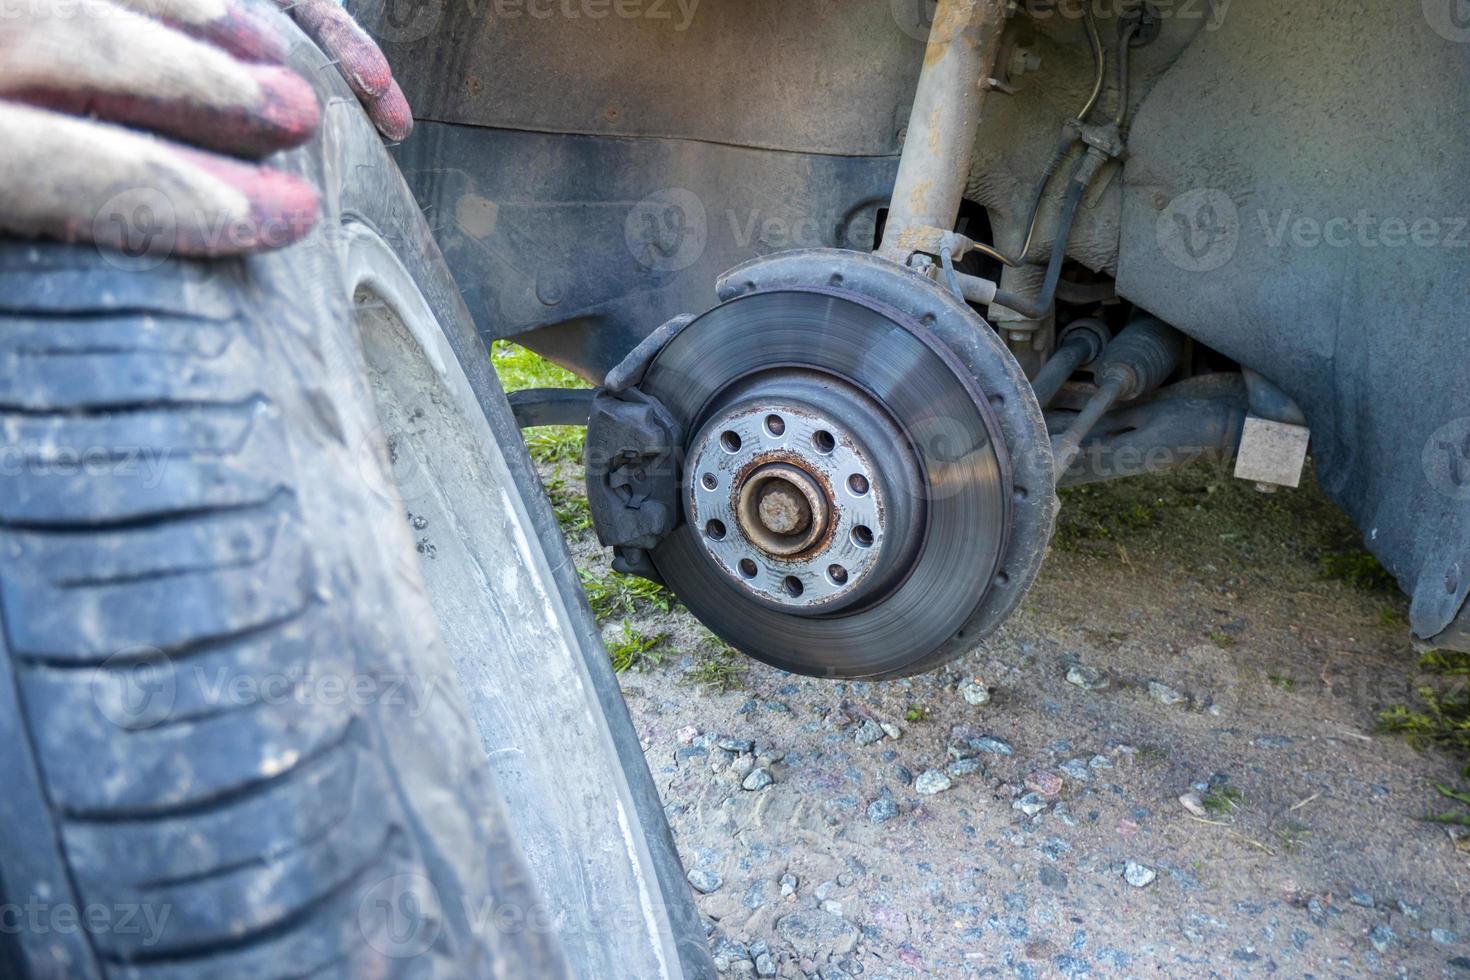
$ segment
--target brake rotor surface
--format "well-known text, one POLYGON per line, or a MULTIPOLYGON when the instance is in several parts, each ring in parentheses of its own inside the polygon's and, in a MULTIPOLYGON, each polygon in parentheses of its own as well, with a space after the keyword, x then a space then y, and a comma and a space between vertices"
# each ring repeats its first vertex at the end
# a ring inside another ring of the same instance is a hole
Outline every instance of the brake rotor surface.
POLYGON ((897 311, 842 289, 762 291, 731 300, 701 316, 674 337, 649 367, 640 388, 662 401, 690 434, 681 486, 685 521, 651 553, 659 574, 702 622, 734 647, 781 668, 814 675, 875 676, 899 673, 960 636, 994 583, 1010 520, 1011 478, 1006 451, 984 394, 953 353, 925 328, 897 311))

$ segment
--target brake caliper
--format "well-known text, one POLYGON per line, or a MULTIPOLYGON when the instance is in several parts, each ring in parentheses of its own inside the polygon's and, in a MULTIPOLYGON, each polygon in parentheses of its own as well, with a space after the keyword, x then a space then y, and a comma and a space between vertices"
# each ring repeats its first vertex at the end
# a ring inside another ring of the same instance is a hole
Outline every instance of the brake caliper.
POLYGON ((613 569, 620 572, 661 581, 647 554, 681 522, 679 498, 684 436, 683 428, 658 399, 636 388, 650 362, 671 338, 694 318, 682 315, 665 324, 643 341, 607 376, 606 386, 595 393, 588 422, 585 455, 586 489, 592 521, 600 542, 614 551, 613 569))

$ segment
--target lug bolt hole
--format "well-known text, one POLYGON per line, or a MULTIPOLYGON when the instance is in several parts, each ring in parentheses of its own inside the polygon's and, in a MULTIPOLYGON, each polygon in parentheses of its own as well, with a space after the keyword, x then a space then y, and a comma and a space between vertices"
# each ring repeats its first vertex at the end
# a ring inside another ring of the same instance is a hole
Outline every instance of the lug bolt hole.
POLYGON ((824 455, 829 454, 835 449, 836 441, 832 434, 824 430, 817 430, 812 437, 813 445, 818 452, 824 455))
POLYGON ((706 490, 716 490, 718 483, 717 477, 711 473, 705 473, 701 479, 701 483, 706 490))
POLYGON ((849 477, 847 482, 849 490, 856 496, 864 496, 869 492, 870 486, 869 480, 861 474, 854 474, 849 477))
POLYGON ((800 579, 794 576, 788 576, 783 579, 781 587, 783 592, 790 597, 795 598, 800 597, 804 591, 804 587, 800 579))
POLYGON ((752 579, 756 577, 758 569, 754 561, 748 558, 743 558, 738 563, 738 567, 742 576, 747 579, 752 579))
POLYGON ((874 536, 872 531, 867 526, 859 525, 853 528, 851 532, 851 539, 853 543, 859 547, 866 548, 871 547, 874 542, 874 536))
POLYGON ((725 538, 727 531, 726 526, 720 521, 715 518, 707 522, 705 529, 707 536, 716 541, 720 541, 725 538))
POLYGON ((720 444, 725 451, 731 454, 737 453, 740 449, 743 442, 738 434, 732 431, 725 431, 720 437, 720 444))
POLYGON ((779 437, 783 435, 785 431, 785 424, 781 416, 774 414, 769 414, 765 420, 765 426, 768 433, 774 437, 779 437))
POLYGON ((834 584, 840 586, 844 585, 848 579, 848 572, 840 565, 834 564, 828 567, 827 573, 829 577, 834 584))

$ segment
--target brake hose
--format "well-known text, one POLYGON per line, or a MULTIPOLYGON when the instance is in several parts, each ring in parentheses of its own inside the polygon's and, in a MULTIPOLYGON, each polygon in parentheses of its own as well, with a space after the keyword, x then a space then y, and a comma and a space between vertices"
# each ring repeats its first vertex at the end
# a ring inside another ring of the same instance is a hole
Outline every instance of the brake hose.
MULTIPOLYGON (((1103 161, 1096 158, 1097 150, 1090 148, 1073 171, 1071 186, 1065 199, 1045 278, 1036 300, 1032 301, 1009 291, 997 290, 994 302, 1031 319, 1041 319, 1050 314, 1065 258, 1068 241, 1082 197, 1103 161)), ((1139 24, 1128 24, 1119 32, 1118 53, 1118 106, 1114 121, 1120 130, 1126 120, 1128 106, 1129 52, 1133 38, 1139 30, 1139 24)))
MULTIPOLYGON (((1042 205, 1051 180, 1067 156, 1079 142, 1078 137, 1068 129, 1064 129, 1062 137, 1053 151, 1033 191, 1027 222, 1027 229, 1023 245, 1017 258, 1010 257, 991 246, 975 242, 972 248, 1011 267, 1018 267, 1023 264, 1034 240, 1042 205)), ((1076 122, 1083 123, 1098 103, 1105 84, 1107 57, 1090 3, 1085 8, 1085 22, 1094 68, 1094 83, 1089 97, 1075 117, 1076 122)))
POLYGON ((1058 226, 1041 291, 1034 302, 1008 291, 998 289, 993 302, 1031 319, 1042 319, 1049 315, 1064 262, 1069 238, 1081 200, 1096 168, 1085 167, 1092 154, 1091 149, 1074 169, 1070 187, 1063 203, 1058 226), (1086 177, 1081 176, 1085 169, 1086 177))

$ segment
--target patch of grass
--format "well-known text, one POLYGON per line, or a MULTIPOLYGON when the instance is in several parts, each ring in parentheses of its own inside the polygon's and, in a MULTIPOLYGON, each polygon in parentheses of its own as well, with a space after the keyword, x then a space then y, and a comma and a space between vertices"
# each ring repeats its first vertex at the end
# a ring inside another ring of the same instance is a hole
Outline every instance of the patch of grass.
POLYGON ((539 426, 523 429, 523 438, 530 456, 536 462, 546 464, 565 462, 579 462, 583 459, 585 442, 585 429, 578 426, 539 426))
POLYGON ((1207 813, 1214 817, 1231 816, 1243 808, 1246 802, 1246 798, 1242 792, 1226 784, 1211 789, 1201 796, 1201 802, 1207 813))
POLYGON ((1426 814, 1421 820, 1428 822, 1458 826, 1470 827, 1470 792, 1462 791, 1437 783, 1436 790, 1441 796, 1462 804, 1465 809, 1426 814))
POLYGON ((1154 512, 1150 506, 1142 502, 1136 502, 1119 516, 1119 520, 1123 527, 1134 530, 1151 526, 1155 521, 1154 512))
POLYGON ((1361 536, 1346 515, 1318 491, 1310 462, 1299 492, 1263 495, 1246 482, 1235 480, 1228 466, 1199 462, 1188 466, 1146 476, 1062 489, 1054 546, 1059 550, 1113 557, 1118 541, 1125 543, 1130 564, 1135 567, 1188 567, 1190 574, 1248 575, 1250 583, 1268 578, 1279 586, 1280 572, 1300 581, 1316 578, 1318 555, 1353 549, 1361 536))
POLYGON ((1322 578, 1339 581, 1366 591, 1389 592, 1396 589, 1396 583, 1392 577, 1370 553, 1358 551, 1328 552, 1319 557, 1319 572, 1322 578))
POLYGON ((1422 655, 1419 665, 1421 671, 1432 676, 1435 680, 1418 688, 1420 706, 1394 705, 1379 714, 1378 727, 1380 731, 1403 735, 1417 748, 1437 747, 1449 751, 1462 761, 1464 774, 1470 778, 1470 654, 1444 651, 1433 651, 1422 655))
POLYGON ((657 664, 663 659, 658 649, 668 637, 668 633, 649 634, 636 629, 625 619, 621 628, 621 634, 606 644, 613 668, 618 674, 634 669, 643 669, 657 664))
POLYGON ((666 614, 672 609, 676 597, 664 587, 646 579, 613 572, 601 577, 583 568, 579 573, 585 595, 593 612, 599 623, 646 609, 666 614))
POLYGON ((740 686, 748 672, 748 665, 739 652, 726 645, 711 633, 698 643, 695 666, 685 673, 682 680, 706 690, 724 693, 740 686))
POLYGON ((1162 762, 1168 758, 1169 750, 1166 746, 1149 743, 1138 746, 1137 753, 1138 760, 1144 764, 1153 764, 1162 762))
POLYGON ((584 493, 564 480, 558 478, 545 481, 544 485, 559 525, 566 534, 575 536, 590 530, 592 526, 589 504, 584 493))
MULTIPOLYGON (((525 348, 508 341, 500 340, 492 344, 491 361, 504 389, 509 392, 530 388, 590 388, 589 384, 578 376, 525 348)), ((585 432, 581 426, 541 426, 524 430, 523 437, 532 459, 543 464, 582 460, 585 432)))
POLYGON ((1382 626, 1404 626, 1408 624, 1408 620, 1406 615, 1402 611, 1395 607, 1384 607, 1379 614, 1379 621, 1382 626))
POLYGON ((1220 631, 1216 631, 1209 634, 1209 640, 1221 649, 1228 649, 1234 646, 1236 641, 1234 637, 1229 634, 1220 631))
POLYGON ((1288 819, 1281 827, 1276 830, 1276 836, 1285 850, 1292 851, 1299 847, 1311 834, 1311 829, 1309 825, 1288 819))
POLYGON ((915 704, 909 707, 905 713, 904 717, 907 722, 914 723, 923 722, 928 720, 928 710, 922 705, 915 704))
MULTIPOLYGON (((1456 756, 1462 764, 1462 774, 1470 779, 1470 654, 1447 651, 1430 651, 1421 657, 1419 665, 1421 671, 1432 676, 1434 680, 1418 689, 1421 705, 1414 707, 1396 705, 1379 714, 1378 730, 1405 736, 1417 749, 1441 748, 1456 756)), ((1470 828, 1470 792, 1440 784, 1435 787, 1440 797, 1459 804, 1458 808, 1427 813, 1421 820, 1470 828)))
POLYGON ((1271 684, 1288 692, 1294 689, 1295 681, 1293 677, 1284 675, 1272 674, 1268 674, 1267 679, 1271 684))
POLYGON ((590 384, 576 375, 527 349, 510 341, 500 340, 492 344, 491 361, 503 388, 508 392, 531 388, 590 388, 590 384))

